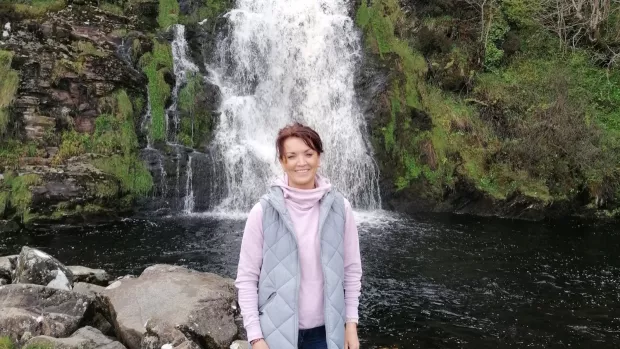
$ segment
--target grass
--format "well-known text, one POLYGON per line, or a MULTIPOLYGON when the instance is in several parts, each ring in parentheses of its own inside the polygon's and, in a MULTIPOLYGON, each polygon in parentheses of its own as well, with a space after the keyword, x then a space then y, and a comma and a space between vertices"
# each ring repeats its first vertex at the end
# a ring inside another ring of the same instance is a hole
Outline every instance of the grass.
POLYGON ((13 54, 8 51, 0 50, 0 81, 2 82, 0 85, 0 141, 7 130, 7 127, 9 122, 10 114, 8 109, 14 98, 18 88, 19 82, 19 76, 17 71, 11 69, 11 65, 13 54))
POLYGON ((14 3, 13 6, 16 12, 24 16, 31 17, 40 17, 44 15, 49 12, 53 12, 58 11, 66 7, 67 4, 65 0, 26 0, 19 3, 14 3))
POLYGON ((0 349, 13 349, 14 347, 14 345, 10 338, 6 336, 2 336, 1 338, 0 336, 0 349))
POLYGON ((30 208, 30 204, 32 200, 32 194, 30 188, 41 183, 41 179, 39 175, 35 174, 30 174, 18 175, 12 171, 4 172, 4 180, 0 184, 0 216, 7 216, 9 211, 14 212, 13 216, 21 218, 22 222, 27 223, 32 216, 29 215, 30 208))
MULTIPOLYGON (((54 160, 56 164, 65 162, 69 158, 86 153, 94 153, 100 155, 92 161, 93 165, 100 170, 111 175, 119 181, 122 193, 129 193, 134 196, 146 195, 152 188, 152 176, 142 161, 137 157, 138 142, 134 127, 134 116, 136 112, 130 97, 123 89, 115 93, 114 97, 105 101, 104 108, 110 113, 99 116, 95 122, 95 131, 93 135, 79 133, 73 130, 64 133, 59 150, 54 160)), ((102 199, 117 196, 120 191, 111 183, 99 182, 94 189, 96 196, 102 199)))
POLYGON ((123 8, 117 5, 110 3, 106 2, 102 2, 101 4, 100 2, 99 8, 104 11, 115 15, 121 16, 125 15, 124 14, 123 8))

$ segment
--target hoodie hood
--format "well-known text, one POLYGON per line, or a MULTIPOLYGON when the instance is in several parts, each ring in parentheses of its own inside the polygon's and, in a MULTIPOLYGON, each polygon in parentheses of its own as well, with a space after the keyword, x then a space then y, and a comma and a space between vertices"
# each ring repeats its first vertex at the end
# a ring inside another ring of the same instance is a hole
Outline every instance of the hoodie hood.
POLYGON ((283 176, 276 178, 272 185, 272 187, 276 186, 281 188, 283 193, 284 199, 287 204, 292 206, 297 209, 302 210, 307 210, 315 206, 332 188, 330 181, 326 178, 317 174, 315 178, 315 189, 300 189, 292 187, 288 185, 288 177, 285 173, 283 176))

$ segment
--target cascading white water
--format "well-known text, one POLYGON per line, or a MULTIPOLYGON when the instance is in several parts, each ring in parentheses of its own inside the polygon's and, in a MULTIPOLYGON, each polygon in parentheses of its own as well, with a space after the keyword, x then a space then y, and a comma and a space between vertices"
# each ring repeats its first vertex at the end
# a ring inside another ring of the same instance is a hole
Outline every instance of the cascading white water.
POLYGON ((186 195, 184 199, 184 210, 183 208, 184 213, 189 214, 193 212, 194 208, 194 199, 193 184, 192 161, 194 153, 189 155, 186 183, 186 195))
POLYGON ((219 85, 223 96, 220 115, 213 143, 217 159, 223 163, 226 190, 217 199, 220 203, 216 210, 232 210, 243 211, 249 209, 265 191, 273 176, 282 173, 276 158, 274 145, 277 131, 282 127, 295 121, 299 121, 312 127, 321 135, 324 145, 321 170, 352 203, 356 208, 371 209, 380 208, 378 173, 368 141, 364 138, 365 122, 356 102, 354 87, 355 68, 361 56, 360 37, 351 18, 347 17, 348 1, 339 0, 306 1, 292 0, 237 0, 237 7, 227 15, 231 26, 229 33, 218 45, 219 59, 208 67, 216 74, 210 80, 219 85))

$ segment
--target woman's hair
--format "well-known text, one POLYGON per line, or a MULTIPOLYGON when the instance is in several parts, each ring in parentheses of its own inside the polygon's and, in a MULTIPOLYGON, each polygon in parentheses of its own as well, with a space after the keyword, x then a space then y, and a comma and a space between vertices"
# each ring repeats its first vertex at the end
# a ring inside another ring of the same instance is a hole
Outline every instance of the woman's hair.
POLYGON ((293 124, 289 125, 279 130, 276 142, 277 157, 282 160, 285 160, 284 151, 284 144, 285 140, 291 137, 296 137, 302 139, 306 145, 318 153, 319 155, 323 153, 323 147, 321 139, 319 135, 316 131, 309 127, 297 122, 293 124))

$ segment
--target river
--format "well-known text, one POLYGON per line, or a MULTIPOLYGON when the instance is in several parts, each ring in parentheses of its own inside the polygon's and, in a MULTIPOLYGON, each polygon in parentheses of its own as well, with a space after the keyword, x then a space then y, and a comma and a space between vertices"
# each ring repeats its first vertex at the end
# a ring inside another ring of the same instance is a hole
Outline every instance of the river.
MULTIPOLYGON (((536 223, 451 215, 395 216, 389 213, 358 214, 364 273, 360 313, 360 338, 364 348, 620 348, 620 237, 615 226, 574 221, 557 223, 536 223)), ((114 275, 139 274, 145 267, 154 263, 177 264, 234 278, 244 223, 243 219, 177 216, 166 218, 135 218, 96 224, 39 226, 29 231, 0 237, 0 255, 17 253, 23 244, 40 248, 67 264, 103 268, 114 275)))

